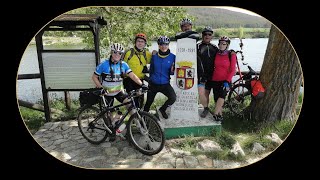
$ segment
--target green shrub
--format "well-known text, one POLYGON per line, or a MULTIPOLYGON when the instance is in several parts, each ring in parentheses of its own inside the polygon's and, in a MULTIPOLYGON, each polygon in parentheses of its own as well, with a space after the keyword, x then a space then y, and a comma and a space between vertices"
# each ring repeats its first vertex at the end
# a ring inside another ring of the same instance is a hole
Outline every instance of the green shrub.
POLYGON ((39 129, 45 122, 45 117, 43 112, 38 111, 30 109, 23 107, 20 106, 20 110, 21 116, 26 125, 29 130, 35 131, 39 129))
POLYGON ((233 145, 234 143, 235 145, 236 140, 233 138, 231 134, 225 131, 221 131, 223 132, 217 136, 218 143, 223 147, 231 149, 233 145))

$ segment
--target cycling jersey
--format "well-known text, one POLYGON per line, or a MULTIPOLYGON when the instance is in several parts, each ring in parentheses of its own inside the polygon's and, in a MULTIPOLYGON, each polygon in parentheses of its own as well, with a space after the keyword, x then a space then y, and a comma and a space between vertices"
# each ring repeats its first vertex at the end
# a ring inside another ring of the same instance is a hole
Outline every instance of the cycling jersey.
POLYGON ((142 52, 138 52, 134 47, 134 54, 131 56, 132 50, 127 51, 127 52, 124 57, 124 61, 128 64, 130 68, 133 72, 138 78, 143 79, 145 75, 142 72, 143 68, 146 64, 150 64, 151 56, 152 56, 150 52, 148 51, 146 51, 146 55, 147 59, 146 60, 142 52), (130 56, 132 57, 129 59, 128 59, 130 56))
POLYGON ((212 75, 212 81, 226 81, 231 82, 233 76, 234 76, 236 69, 235 70, 236 62, 236 55, 234 54, 231 55, 231 63, 229 59, 229 54, 228 52, 223 54, 217 53, 216 55, 214 63, 214 71, 212 75))
POLYGON ((95 74, 102 77, 102 86, 109 92, 106 96, 114 96, 118 94, 119 92, 123 90, 122 80, 123 81, 122 75, 124 74, 128 74, 133 71, 131 70, 126 62, 121 62, 120 64, 120 60, 117 64, 112 63, 110 60, 106 60, 100 64, 96 67, 95 74), (113 75, 112 76, 111 70, 113 71, 113 75))
POLYGON ((170 53, 169 55, 161 57, 158 54, 152 55, 152 57, 150 65, 150 81, 154 84, 160 85, 163 84, 169 84, 170 82, 170 75, 173 75, 174 71, 174 67, 175 61, 176 56, 174 54, 170 53), (173 67, 173 72, 172 70, 173 67))
POLYGON ((210 43, 206 44, 206 43, 201 42, 197 44, 197 71, 198 79, 202 79, 204 78, 206 80, 211 81, 213 70, 213 65, 216 54, 218 51, 218 49, 216 45, 210 43))

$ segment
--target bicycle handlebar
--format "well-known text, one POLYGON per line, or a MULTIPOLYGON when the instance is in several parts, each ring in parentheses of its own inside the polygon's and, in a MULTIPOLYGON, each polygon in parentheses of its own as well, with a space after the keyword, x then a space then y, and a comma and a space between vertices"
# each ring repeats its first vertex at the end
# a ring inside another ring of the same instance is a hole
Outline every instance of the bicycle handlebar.
POLYGON ((127 98, 137 97, 142 95, 147 92, 149 91, 147 90, 143 90, 142 88, 138 88, 140 89, 133 90, 128 93, 128 97, 127 98))
MULTIPOLYGON (((141 96, 142 95, 147 92, 149 91, 147 90, 143 90, 142 88, 138 88, 140 89, 133 90, 128 93, 128 98, 141 96)), ((98 89, 91 92, 94 94, 100 96, 107 95, 108 93, 105 89, 101 89, 97 88, 98 89)))

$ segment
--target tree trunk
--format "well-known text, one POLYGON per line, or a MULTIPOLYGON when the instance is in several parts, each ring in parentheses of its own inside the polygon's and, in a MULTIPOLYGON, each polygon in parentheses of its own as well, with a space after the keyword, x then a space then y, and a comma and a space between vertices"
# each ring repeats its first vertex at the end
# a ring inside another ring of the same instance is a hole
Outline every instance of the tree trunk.
POLYGON ((297 112, 296 108, 298 104, 298 99, 300 91, 300 87, 303 83, 301 66, 297 56, 293 48, 290 43, 282 33, 277 28, 272 25, 270 32, 268 44, 260 74, 261 81, 266 90, 265 96, 251 105, 253 110, 252 115, 253 119, 259 122, 268 122, 280 120, 289 120, 293 121, 297 119, 297 112))

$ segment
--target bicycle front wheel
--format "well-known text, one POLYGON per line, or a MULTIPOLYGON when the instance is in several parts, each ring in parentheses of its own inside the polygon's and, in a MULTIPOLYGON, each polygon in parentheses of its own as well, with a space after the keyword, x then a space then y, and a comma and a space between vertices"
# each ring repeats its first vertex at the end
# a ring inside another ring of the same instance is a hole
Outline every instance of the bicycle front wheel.
POLYGON ((236 84, 236 85, 232 87, 229 93, 226 101, 229 109, 230 109, 230 111, 236 114, 241 116, 244 115, 245 110, 248 108, 251 102, 251 93, 248 86, 245 84, 236 84))
POLYGON ((100 110, 93 106, 86 107, 86 105, 84 108, 80 110, 78 117, 78 126, 83 137, 93 144, 99 144, 105 141, 108 136, 108 131, 107 133, 105 122, 106 122, 105 117, 103 117, 97 118, 98 113, 99 115, 100 110))
POLYGON ((152 115, 148 113, 143 111, 140 111, 135 114, 131 116, 128 122, 127 127, 127 135, 130 141, 137 149, 139 151, 143 154, 148 155, 153 155, 158 153, 164 148, 165 140, 163 129, 161 127, 157 119, 152 115), (140 114, 140 119, 139 117, 140 114))

